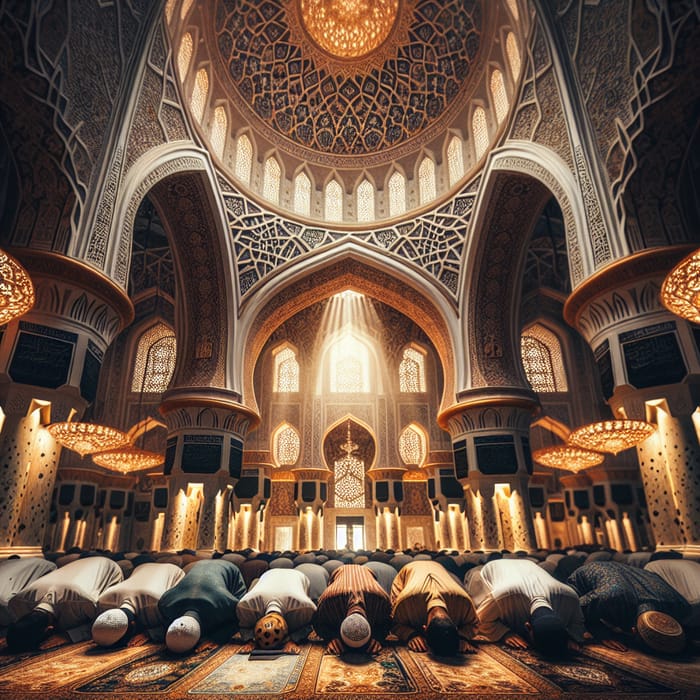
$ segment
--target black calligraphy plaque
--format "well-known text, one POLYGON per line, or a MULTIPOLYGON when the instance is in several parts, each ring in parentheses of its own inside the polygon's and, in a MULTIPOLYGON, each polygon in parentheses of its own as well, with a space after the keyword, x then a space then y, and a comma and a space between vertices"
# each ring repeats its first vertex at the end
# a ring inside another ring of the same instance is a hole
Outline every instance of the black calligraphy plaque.
POLYGON ((9 374, 15 382, 50 388, 56 388, 68 383, 75 345, 77 341, 77 334, 29 323, 20 322, 20 329, 10 367, 9 374))
POLYGON ((80 393, 90 404, 94 401, 96 396, 103 354, 100 350, 92 341, 88 341, 88 347, 85 355, 85 359, 80 384, 80 393))
POLYGON ((232 478, 236 479, 240 478, 243 460, 243 443, 237 439, 231 438, 230 443, 229 461, 228 466, 229 474, 232 478))
POLYGON ((223 447, 223 437, 215 435, 184 435, 181 469, 184 473, 211 474, 217 472, 221 465, 221 458, 223 447))
POLYGON ((675 322, 668 322, 621 334, 619 338, 624 357, 628 382, 637 389, 680 382, 686 375, 687 371, 675 330, 675 322))
POLYGON ((498 435, 475 437, 474 441, 476 450, 478 469, 484 474, 510 474, 518 472, 518 464, 513 435, 498 435))
POLYGON ((614 392, 614 380, 609 342, 606 340, 594 350, 594 355, 600 378, 602 391, 605 399, 609 399, 614 392))
POLYGON ((461 440, 454 443, 453 448, 455 471, 457 479, 466 478, 468 475, 468 460, 466 440, 461 440))

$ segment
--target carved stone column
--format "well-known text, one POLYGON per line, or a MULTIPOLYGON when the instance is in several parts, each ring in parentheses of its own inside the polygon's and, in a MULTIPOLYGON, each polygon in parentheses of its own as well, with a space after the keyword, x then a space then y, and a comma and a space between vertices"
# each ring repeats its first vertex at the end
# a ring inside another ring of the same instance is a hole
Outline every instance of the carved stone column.
POLYGON ((163 549, 174 550, 190 547, 210 551, 224 548, 229 536, 229 518, 230 489, 241 477, 243 462, 243 446, 249 430, 257 424, 258 415, 240 403, 240 397, 233 392, 214 388, 194 387, 173 389, 164 394, 160 409, 168 428, 164 472, 169 478, 169 498, 163 537, 163 549))
POLYGON ((372 480, 372 487, 373 503, 377 519, 377 536, 376 547, 382 549, 399 549, 399 525, 400 509, 403 502, 403 476, 407 470, 404 466, 399 468, 371 469, 367 472, 367 477, 372 480))
MULTIPOLYGON (((43 428, 50 422, 66 420, 72 408, 76 411, 75 420, 80 420, 86 408, 95 398, 100 369, 105 351, 112 340, 133 318, 133 306, 124 291, 98 271, 76 260, 54 253, 24 249, 13 252, 28 271, 35 287, 36 305, 22 317, 7 324, 0 339, 0 400, 6 416, 0 439, 0 452, 6 465, 0 477, 0 557, 14 553, 39 553, 44 542, 52 494, 62 450, 43 428)), ((62 461, 79 459, 67 453, 62 461)))
POLYGON ((323 515, 328 493, 328 481, 333 473, 327 469, 294 468, 290 470, 294 473, 297 480, 295 487, 296 496, 295 500, 298 513, 298 550, 311 550, 323 548, 323 515))
MULTIPOLYGON (((695 332, 689 323, 667 311, 659 302, 659 290, 666 274, 690 249, 685 246, 645 250, 609 265, 576 289, 567 301, 564 312, 566 320, 583 335, 594 352, 600 373, 603 392, 614 417, 649 420, 657 426, 656 433, 636 449, 654 537, 658 548, 672 548, 695 554, 700 553, 700 524, 696 515, 700 510, 700 445, 694 416, 700 400, 700 357, 695 332)), ((627 465, 624 452, 611 461, 627 465)))
POLYGON ((529 444, 529 429, 533 412, 538 405, 536 397, 526 390, 484 389, 464 392, 459 396, 461 402, 444 411, 438 418, 439 424, 452 435, 456 477, 463 486, 466 505, 471 549, 495 550, 505 548, 512 550, 530 550, 537 547, 528 496, 528 484, 532 466, 529 444))

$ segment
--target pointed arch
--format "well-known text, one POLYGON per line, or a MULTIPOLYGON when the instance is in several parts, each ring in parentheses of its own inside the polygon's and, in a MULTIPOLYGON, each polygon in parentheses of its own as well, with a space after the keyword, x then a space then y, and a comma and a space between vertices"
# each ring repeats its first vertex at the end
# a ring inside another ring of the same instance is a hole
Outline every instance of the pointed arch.
POLYGON ((193 54, 193 38, 191 32, 186 32, 182 37, 178 53, 177 62, 180 80, 184 82, 193 54))
POLYGON ((389 213, 391 217, 400 216, 406 212, 406 182, 405 177, 400 171, 395 171, 388 180, 389 206, 389 213))
POLYGON ((428 438, 427 433, 424 427, 415 422, 406 426, 399 436, 398 443, 399 454, 404 464, 411 465, 422 466, 428 454, 428 438))
POLYGON ((196 73, 194 85, 190 100, 190 108, 194 117, 201 123, 204 117, 205 109, 209 91, 209 76, 206 68, 201 68, 196 73))
POLYGON ((497 122, 501 124, 508 112, 509 105, 503 75, 500 70, 494 69, 491 74, 490 83, 490 90, 495 110, 497 122))
POLYGON ((221 159, 223 158, 227 135, 228 120, 225 107, 220 105, 215 108, 210 139, 211 146, 215 154, 221 159))
POLYGON ((427 353, 425 349, 413 343, 404 348, 401 362, 399 366, 399 385, 401 393, 420 393, 426 391, 425 368, 425 360, 427 353))
POLYGON ((422 206, 435 200, 436 196, 435 164, 432 158, 426 155, 421 162, 418 171, 419 197, 419 201, 422 206))
POLYGON ((366 177, 357 187, 356 197, 357 217, 358 222, 370 222, 375 220, 375 203, 374 199, 375 193, 375 189, 372 183, 366 177))
POLYGON ((523 331, 521 338, 521 356, 526 376, 533 390, 540 393, 564 392, 568 390, 568 382, 563 360, 562 346, 558 337, 550 330, 538 322, 523 331))
POLYGON ((242 182, 249 186, 251 177, 253 157, 253 147, 251 142, 247 135, 244 133, 238 136, 236 144, 236 156, 234 172, 236 177, 242 182))
POLYGON ((299 366, 296 349, 290 343, 286 342, 281 345, 273 349, 274 366, 273 383, 274 391, 282 393, 299 392, 299 366))
POLYGON ((513 32, 509 32, 506 38, 506 54, 510 68, 513 82, 517 84, 521 69, 521 63, 520 52, 518 46, 517 41, 513 32))
POLYGON ((300 435, 297 429, 285 421, 278 426, 273 432, 271 438, 271 450, 276 467, 290 467, 296 464, 299 458, 301 443, 300 435))
POLYGON ((312 184, 308 175, 302 170, 295 176, 294 183, 294 209, 295 213, 305 216, 310 216, 311 212, 311 200, 312 184))
POLYGON ((263 183, 263 196, 269 201, 278 204, 279 200, 281 184, 281 170, 279 162, 275 156, 270 156, 265 160, 263 183))
POLYGON ((340 183, 334 178, 327 183, 325 189, 325 193, 324 202, 325 200, 324 214, 325 220, 329 222, 343 222, 343 189, 340 183))
POLYGON ((464 163, 462 145, 462 139, 455 135, 450 140, 447 150, 447 158, 450 187, 453 187, 464 175, 464 163))
POLYGON ((176 360, 176 340, 174 331, 163 323, 159 322, 144 331, 138 339, 132 372, 131 391, 137 393, 163 393, 168 387, 174 372, 176 360))
POLYGON ((486 113, 484 109, 479 106, 474 111, 472 117, 472 133, 474 142, 475 154, 477 161, 487 152, 489 144, 489 138, 486 113))

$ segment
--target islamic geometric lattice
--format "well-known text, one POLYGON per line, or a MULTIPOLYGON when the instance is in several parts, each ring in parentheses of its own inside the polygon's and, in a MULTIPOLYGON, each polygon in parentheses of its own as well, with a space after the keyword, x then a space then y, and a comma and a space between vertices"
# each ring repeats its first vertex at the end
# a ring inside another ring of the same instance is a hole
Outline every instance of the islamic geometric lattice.
POLYGON ((141 393, 163 393, 167 388, 174 372, 176 356, 176 340, 172 330, 163 324, 157 324, 143 333, 138 342, 131 385, 131 391, 141 393))
POLYGON ((425 392, 425 354, 409 346, 409 348, 404 349, 403 358, 399 367, 400 392, 425 392))
POLYGON ((296 177, 294 181, 294 211, 298 214, 306 216, 310 216, 311 204, 311 181, 304 172, 300 172, 296 177))
POLYGON ((426 455, 426 439, 423 433, 412 426, 407 426, 399 437, 399 453, 404 463, 408 465, 419 465, 423 463, 426 455))
POLYGON ((253 155, 252 144, 247 136, 244 134, 237 139, 236 154, 235 169, 234 173, 237 179, 246 184, 250 183, 253 155))
POLYGON ((194 117, 201 123, 203 118, 209 89, 209 77, 206 69, 201 68, 196 74, 195 83, 190 102, 190 108, 194 117))
POLYGON ((521 337, 521 353, 523 364, 527 378, 534 391, 543 393, 567 391, 567 382, 562 355, 561 344, 555 334, 537 323, 528 329, 521 337))
POLYGON ((188 32, 183 35, 178 54, 178 68, 181 79, 184 79, 187 73, 193 52, 193 42, 192 35, 188 32))
POLYGON ((296 353, 290 347, 285 347, 274 354, 274 373, 275 379, 274 383, 275 391, 280 392, 299 392, 299 365, 296 357, 296 353))
POLYGON ((274 447, 273 452, 276 463, 280 466, 286 466, 293 465, 298 461, 300 450, 300 437, 298 432, 290 425, 286 425, 275 433, 274 438, 274 447))

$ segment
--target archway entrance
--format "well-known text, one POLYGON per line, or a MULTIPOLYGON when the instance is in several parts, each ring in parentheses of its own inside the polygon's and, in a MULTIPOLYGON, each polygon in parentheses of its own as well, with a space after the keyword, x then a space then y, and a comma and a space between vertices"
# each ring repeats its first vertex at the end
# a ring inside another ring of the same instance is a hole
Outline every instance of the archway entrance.
POLYGON ((365 532, 364 517, 358 516, 336 516, 335 539, 335 545, 336 549, 349 549, 357 551, 365 548, 365 532))

